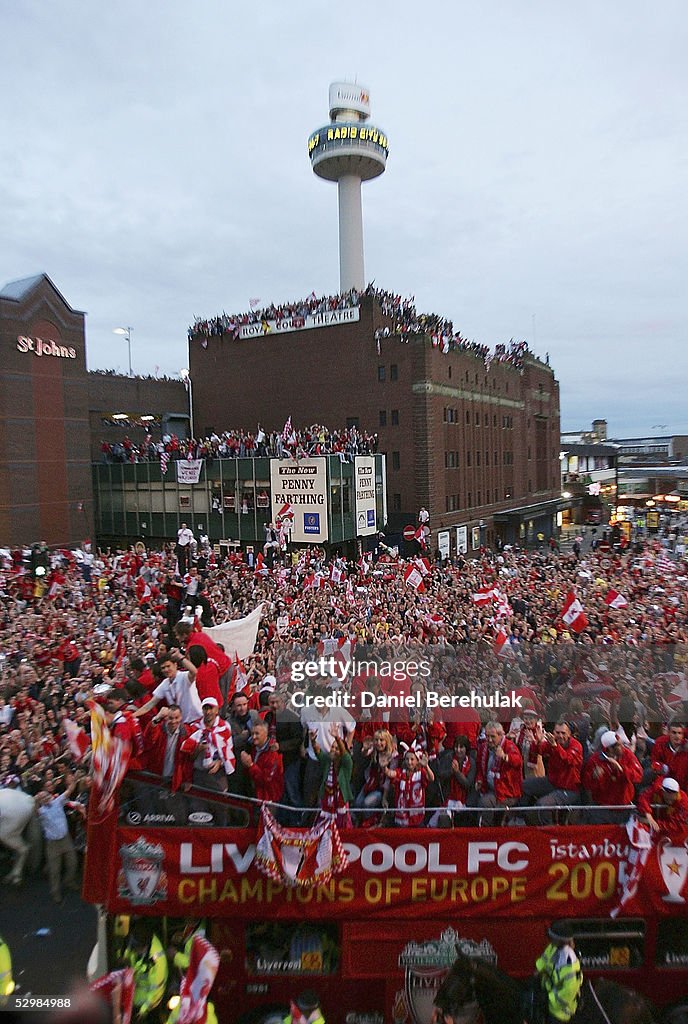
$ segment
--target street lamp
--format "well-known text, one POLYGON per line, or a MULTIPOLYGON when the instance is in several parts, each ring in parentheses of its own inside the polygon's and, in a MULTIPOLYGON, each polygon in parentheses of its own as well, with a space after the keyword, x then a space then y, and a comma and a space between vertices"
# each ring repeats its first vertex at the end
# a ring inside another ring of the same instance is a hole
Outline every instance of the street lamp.
POLYGON ((132 374, 131 351, 131 333, 134 328, 130 327, 119 327, 113 330, 113 333, 117 335, 126 337, 128 345, 129 375, 131 378, 132 374))
POLYGON ((188 393, 189 403, 190 434, 192 439, 194 438, 193 398, 192 386, 192 382, 189 368, 182 368, 179 372, 180 377, 184 383, 186 389, 188 393))

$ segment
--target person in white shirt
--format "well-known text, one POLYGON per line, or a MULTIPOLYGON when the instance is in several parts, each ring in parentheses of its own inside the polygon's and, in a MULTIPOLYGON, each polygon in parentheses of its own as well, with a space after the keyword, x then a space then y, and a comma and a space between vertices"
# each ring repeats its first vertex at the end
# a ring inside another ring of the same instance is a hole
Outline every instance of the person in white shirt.
MULTIPOLYGON (((329 754, 334 743, 335 731, 343 739, 346 746, 350 748, 356 726, 355 720, 344 707, 321 708, 306 706, 301 711, 300 719, 305 731, 306 741, 306 762, 303 783, 304 806, 313 807, 317 806, 322 778, 322 768, 311 742, 311 737, 315 736, 315 741, 323 752, 329 754), (337 726, 336 730, 331 729, 333 724, 337 726)), ((325 695, 328 691, 324 684, 332 681, 328 675, 315 680, 316 685, 311 692, 325 695)))
POLYGON ((196 670, 192 663, 186 659, 176 650, 161 659, 160 666, 164 679, 153 691, 148 702, 136 711, 132 717, 139 718, 163 700, 169 705, 177 704, 182 712, 182 721, 187 724, 198 721, 202 716, 201 703, 195 682, 196 670))
POLYGON ((186 523, 182 523, 181 527, 178 531, 177 542, 177 554, 179 571, 182 576, 186 573, 190 565, 190 561, 191 545, 196 541, 192 531, 188 527, 186 523))

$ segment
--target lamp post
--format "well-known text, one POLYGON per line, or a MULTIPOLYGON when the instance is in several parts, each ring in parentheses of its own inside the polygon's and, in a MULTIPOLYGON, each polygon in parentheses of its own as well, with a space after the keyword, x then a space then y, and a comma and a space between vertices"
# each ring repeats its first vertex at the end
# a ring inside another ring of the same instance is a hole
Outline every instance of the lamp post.
POLYGON ((113 330, 113 333, 117 335, 126 337, 128 345, 129 376, 132 376, 131 347, 131 333, 134 328, 130 327, 119 327, 113 330))
POLYGON ((189 410, 190 430, 191 438, 194 438, 193 396, 192 387, 192 381, 189 370, 188 368, 182 368, 179 372, 180 377, 184 383, 188 394, 189 402, 189 410))

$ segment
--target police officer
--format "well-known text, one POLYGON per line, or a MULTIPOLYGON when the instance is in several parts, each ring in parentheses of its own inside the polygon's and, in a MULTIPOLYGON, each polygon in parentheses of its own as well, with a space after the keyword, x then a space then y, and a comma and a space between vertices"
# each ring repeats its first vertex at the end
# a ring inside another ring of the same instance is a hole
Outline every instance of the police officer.
POLYGON ((578 1007, 583 981, 580 962, 575 950, 574 937, 569 923, 564 921, 555 923, 548 929, 548 936, 551 941, 537 960, 535 967, 542 991, 546 995, 548 1020, 549 1024, 567 1024, 574 1016, 578 1007))
POLYGON ((313 990, 303 990, 291 1004, 290 1013, 283 1019, 283 1024, 325 1024, 318 996, 313 990))
POLYGON ((134 1005, 138 1019, 142 1019, 160 1004, 164 996, 168 978, 168 962, 161 942, 157 935, 153 934, 149 943, 133 935, 123 954, 123 958, 127 965, 133 967, 135 988, 134 1005))
POLYGON ((12 965, 10 951, 8 945, 0 935, 0 998, 11 995, 14 991, 15 987, 12 974, 12 965))

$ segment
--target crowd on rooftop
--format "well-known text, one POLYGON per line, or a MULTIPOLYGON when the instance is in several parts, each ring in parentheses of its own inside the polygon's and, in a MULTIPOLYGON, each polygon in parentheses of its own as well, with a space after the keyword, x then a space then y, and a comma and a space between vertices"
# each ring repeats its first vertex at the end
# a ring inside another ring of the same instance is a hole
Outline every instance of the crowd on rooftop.
POLYGON ((189 341, 225 336, 237 337, 242 326, 305 316, 358 306, 362 298, 371 298, 378 304, 383 315, 394 321, 392 325, 378 328, 375 335, 377 345, 384 337, 397 336, 403 339, 416 335, 429 335, 434 346, 446 353, 452 351, 469 353, 481 359, 487 368, 493 363, 506 364, 521 370, 530 351, 527 341, 510 340, 507 344, 498 344, 493 351, 486 345, 463 338, 460 332, 455 330, 452 321, 432 313, 418 313, 414 297, 404 298, 400 295, 369 284, 362 293, 353 290, 338 295, 317 297, 314 292, 307 299, 279 305, 273 304, 264 308, 253 308, 241 314, 222 314, 210 319, 197 318, 188 330, 189 341))
POLYGON ((159 441, 154 441, 152 435, 147 435, 143 442, 137 442, 126 436, 120 441, 101 441, 102 460, 109 463, 134 463, 158 461, 165 455, 168 460, 191 459, 221 459, 263 457, 286 458, 302 458, 325 455, 338 455, 343 459, 349 460, 358 455, 377 452, 378 437, 355 427, 332 430, 320 424, 314 424, 300 429, 290 427, 285 431, 266 431, 259 425, 255 432, 240 429, 216 433, 204 438, 181 438, 176 435, 166 435, 159 441))

